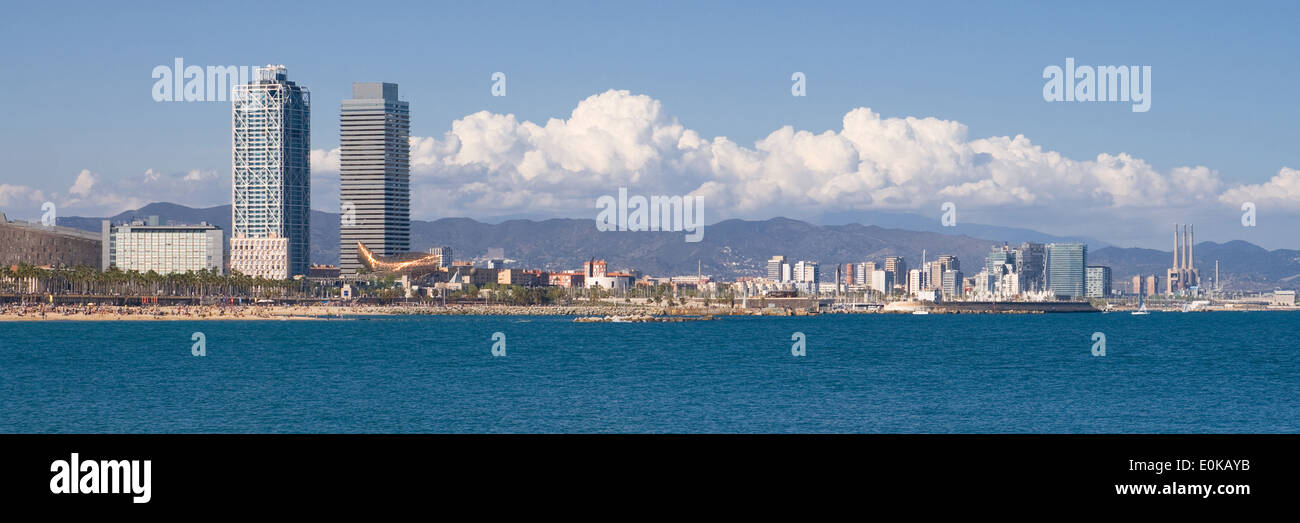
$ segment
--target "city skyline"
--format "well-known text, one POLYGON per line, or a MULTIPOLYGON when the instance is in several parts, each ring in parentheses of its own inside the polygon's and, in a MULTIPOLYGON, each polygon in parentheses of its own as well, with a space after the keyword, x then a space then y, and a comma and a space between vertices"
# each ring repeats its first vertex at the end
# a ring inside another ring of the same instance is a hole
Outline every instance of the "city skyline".
MULTIPOLYGON (((1300 221, 1300 167, 1287 107, 1270 107, 1248 119, 1225 109, 1270 97, 1215 98, 1229 75, 1209 75, 1188 60, 1275 48, 1258 44, 1281 33, 1265 30, 1239 36, 1257 45, 1197 54, 1193 28, 1160 21, 1150 36, 1138 29, 1151 18, 1109 22, 1132 31, 1131 47, 1089 35, 1074 35, 1049 45, 1028 45, 1036 34, 1000 36, 995 25, 975 30, 979 36, 1006 44, 1007 56, 983 62, 952 44, 904 58, 877 55, 870 45, 857 45, 872 75, 854 70, 830 73, 829 63, 853 63, 851 54, 818 38, 769 40, 767 31, 789 22, 771 15, 744 14, 761 29, 747 30, 724 20, 721 6, 705 6, 697 23, 719 23, 724 34, 779 56, 767 61, 757 58, 714 71, 699 61, 673 62, 678 50, 658 54, 648 75, 597 58, 617 51, 647 53, 629 42, 654 33, 640 26, 608 46, 583 46, 577 70, 555 71, 559 40, 522 53, 510 37, 470 59, 461 55, 418 67, 367 48, 338 52, 332 42, 301 49, 222 45, 185 39, 173 52, 93 50, 114 67, 103 82, 110 92, 68 98, 72 103, 130 107, 149 127, 136 129, 131 146, 102 150, 77 136, 95 132, 93 120, 80 123, 68 139, 84 145, 39 164, 28 151, 41 151, 42 127, 2 143, 13 170, 0 177, 0 206, 12 217, 33 218, 45 200, 58 204, 62 215, 108 215, 159 200, 198 206, 219 204, 228 167, 211 159, 221 152, 220 103, 159 103, 148 99, 148 70, 179 57, 196 66, 287 63, 327 108, 346 98, 350 83, 369 79, 399 83, 421 112, 411 130, 412 216, 418 218, 587 217, 591 201, 624 183, 645 193, 703 194, 711 219, 789 217, 820 223, 872 223, 872 213, 905 213, 938 220, 939 204, 952 200, 963 224, 1016 225, 1029 222, 1044 233, 1080 237, 1092 230, 1106 230, 1109 244, 1152 247, 1166 243, 1154 224, 1197 221, 1206 240, 1242 239, 1268 248, 1297 247, 1288 233, 1300 221), (1043 69, 1072 57, 1082 64, 1152 64, 1155 78, 1151 111, 1133 114, 1126 105, 1046 103, 1041 96, 1043 69), (792 72, 807 73, 807 97, 790 97, 792 72), (1258 205, 1258 227, 1242 228, 1240 205, 1258 205), (940 65, 976 75, 978 81, 953 83, 940 65), (505 72, 506 96, 492 96, 494 72, 505 72), (764 183, 777 188, 771 196, 750 189, 764 183), (1161 36, 1181 45, 1151 47, 1161 36)), ((318 117, 313 130, 313 201, 318 209, 337 212, 339 140, 337 127, 318 117)), ((954 28, 967 6, 953 5, 930 23, 878 6, 871 11, 886 33, 954 28)), ((25 85, 1 107, 19 123, 33 118, 33 107, 13 103, 21 99, 44 100, 77 83, 55 81, 38 92, 25 85)), ((1250 72, 1266 78, 1249 85, 1287 85, 1294 70, 1261 68, 1250 72)), ((841 27, 834 19, 809 18, 805 36, 841 27)), ((465 7, 450 16, 463 21, 486 15, 465 7)), ((1219 60, 1224 67, 1245 68, 1255 60, 1219 60)), ((330 6, 309 16, 328 27, 330 6)), ((43 61, 21 65, 59 77, 43 61)), ((504 19, 504 32, 535 33, 504 19)), ((537 12, 538 19, 559 23, 560 12, 537 12)), ((1015 21, 1039 21, 1037 15, 1013 12, 1015 21)), ((845 44, 863 44, 862 37, 841 37, 845 44)), ((101 32, 90 19, 73 22, 101 32)), ((20 41, 14 48, 44 53, 20 41)))
POLYGON ((1300 1, 1101 3, 667 0, 643 2, 505 0, 491 3, 226 0, 220 3, 14 3, 0 19, 0 68, 11 74, 0 102, 0 381, 0 436, 12 439, 8 496, 33 506, 103 511, 290 504, 381 506, 463 498, 448 482, 500 498, 504 488, 557 501, 607 491, 658 503, 684 490, 672 481, 640 488, 647 467, 682 473, 690 494, 728 483, 800 502, 801 485, 830 467, 868 470, 830 495, 912 506, 931 501, 1048 501, 1058 506, 1247 507, 1284 502, 1296 480, 1286 468, 1300 413, 1300 105, 1293 101, 1300 1), (547 492, 531 485, 563 468, 584 479, 547 492), (463 468, 438 443, 471 443, 463 468), (783 444, 802 433, 845 446, 783 444))

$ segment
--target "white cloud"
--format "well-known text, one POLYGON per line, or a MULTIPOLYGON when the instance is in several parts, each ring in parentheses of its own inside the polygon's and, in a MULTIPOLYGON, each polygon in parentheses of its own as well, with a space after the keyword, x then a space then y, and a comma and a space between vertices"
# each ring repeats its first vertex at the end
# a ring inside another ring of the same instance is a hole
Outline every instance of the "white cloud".
POLYGON ((339 160, 340 148, 335 148, 330 150, 316 149, 311 151, 310 159, 310 163, 313 174, 318 172, 323 173, 338 173, 340 169, 340 162, 339 160))
POLYGON ((1266 206, 1292 212, 1300 211, 1300 170, 1283 167, 1275 176, 1265 183, 1239 186, 1224 192, 1218 200, 1229 206, 1239 206, 1243 203, 1248 202, 1254 203, 1258 206, 1266 206))
POLYGON ((97 176, 87 169, 83 169, 78 175, 74 183, 69 189, 69 193, 76 196, 84 197, 89 195, 97 180, 97 176))
MULTIPOLYGON (((612 90, 582 100, 567 119, 551 119, 542 125, 480 110, 454 122, 442 137, 411 137, 415 216, 425 218, 456 215, 483 216, 520 212, 565 214, 592 207, 595 198, 624 186, 644 192, 703 195, 714 217, 812 216, 829 211, 927 209, 942 201, 954 201, 966 209, 1067 208, 1113 211, 1157 206, 1174 207, 1213 203, 1224 188, 1217 171, 1198 166, 1161 171, 1129 154, 1101 154, 1091 160, 1073 160, 1034 144, 1024 136, 969 139, 965 124, 933 118, 885 118, 867 108, 855 108, 844 116, 841 129, 816 134, 786 126, 746 147, 722 137, 704 138, 665 113, 660 102, 647 96, 612 90)), ((318 173, 338 173, 338 149, 313 151, 313 170, 318 173)))
MULTIPOLYGON (((937 216, 940 202, 955 201, 964 216, 1002 225, 1024 226, 1065 234, 1131 221, 1192 221, 1199 212, 1233 210, 1245 201, 1300 213, 1300 171, 1284 167, 1265 184, 1228 185, 1215 170, 1200 165, 1159 170, 1142 159, 1123 152, 1102 154, 1080 161, 1043 148, 1022 135, 971 138, 964 123, 934 118, 885 117, 863 106, 846 112, 838 129, 815 133, 784 126, 747 146, 722 137, 703 137, 667 113, 659 100, 625 91, 610 90, 581 100, 569 116, 538 123, 518 120, 515 115, 479 111, 457 120, 439 137, 410 137, 414 218, 428 219, 446 216, 490 217, 509 214, 594 216, 594 199, 623 187, 640 194, 688 194, 704 196, 710 220, 730 218, 815 217, 823 214, 859 210, 918 211, 937 216)), ((140 177, 106 177, 88 169, 80 171, 66 192, 45 192, 22 185, 0 185, 0 204, 7 209, 37 209, 46 199, 60 204, 60 214, 110 215, 155 201, 170 201, 195 206, 229 204, 230 176, 213 169, 195 169, 169 174, 150 168, 140 177)), ((337 210, 339 148, 312 150, 313 208, 337 210)))
MULTIPOLYGON (((137 208, 149 202, 140 197, 141 191, 121 191, 103 187, 98 174, 87 169, 82 169, 66 194, 53 193, 52 198, 58 207, 60 215, 75 215, 100 216, 112 215, 127 209, 137 208)), ((149 179, 152 174, 146 170, 145 184, 150 184, 149 179)))
POLYGON ((46 201, 54 202, 61 216, 111 216, 127 210, 139 208, 153 202, 171 202, 194 206, 208 206, 228 204, 230 199, 230 178, 213 169, 193 169, 168 175, 150 167, 139 177, 124 177, 112 178, 88 169, 82 169, 65 192, 58 191, 46 192, 22 185, 0 185, 0 208, 12 218, 31 219, 40 215, 40 205, 46 201))
MULTIPOLYGON (((214 181, 221 175, 215 170, 209 170, 191 169, 190 171, 186 172, 182 178, 182 181, 187 182, 209 182, 214 181)), ((149 180, 150 181, 157 182, 157 176, 149 180)))
POLYGON ((48 200, 44 191, 23 185, 0 184, 0 211, 5 212, 9 218, 26 217, 39 214, 41 205, 48 200))
MULTIPOLYGON (((954 201, 964 216, 987 223, 1033 228, 1059 234, 1092 234, 1123 242, 1147 238, 1151 223, 1221 220, 1243 201, 1263 202, 1300 213, 1300 172, 1285 167, 1270 182, 1253 185, 1227 184, 1216 170, 1201 165, 1160 169, 1126 152, 1102 153, 1091 159, 1072 159, 1036 144, 1023 135, 971 138, 964 123, 934 118, 885 117, 863 106, 846 112, 839 129, 816 133, 782 126, 747 147, 723 137, 703 137, 666 113, 659 100, 614 89, 580 101, 568 118, 536 123, 518 120, 514 115, 480 111, 456 120, 441 137, 411 137, 413 218, 429 219, 446 216, 488 217, 513 214, 572 216, 594 215, 594 199, 623 187, 640 194, 688 194, 704 196, 710 219, 789 217, 814 218, 824 214, 876 210, 937 214, 941 202, 954 201)), ((315 183, 337 189, 339 149, 312 151, 315 183)))

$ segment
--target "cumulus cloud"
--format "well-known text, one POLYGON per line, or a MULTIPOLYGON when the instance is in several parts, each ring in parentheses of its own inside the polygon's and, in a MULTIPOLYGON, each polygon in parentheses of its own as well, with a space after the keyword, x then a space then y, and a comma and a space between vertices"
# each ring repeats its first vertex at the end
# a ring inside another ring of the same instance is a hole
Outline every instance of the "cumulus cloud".
MULTIPOLYGON (((184 174, 181 178, 183 182, 212 182, 221 176, 216 170, 211 170, 191 169, 184 174)), ((155 176, 150 182, 155 182, 158 180, 155 176)))
POLYGON ((80 197, 85 197, 89 195, 94 186, 97 181, 97 175, 86 169, 81 170, 72 186, 69 189, 69 194, 80 197))
POLYGON ((1222 203, 1232 206, 1239 206, 1245 202, 1249 202, 1288 211, 1300 211, 1300 170, 1283 167, 1275 176, 1265 183, 1238 186, 1224 192, 1219 199, 1222 203))
MULTIPOLYGON (((1160 241, 1150 224, 1197 221, 1221 224, 1226 237, 1239 234, 1233 212, 1245 200, 1300 214, 1300 172, 1285 167, 1270 181, 1259 184, 1228 184, 1216 170, 1201 165, 1159 169, 1128 152, 1107 152, 1088 159, 1073 159, 1034 143, 1024 135, 972 138, 963 123, 935 118, 885 117, 864 106, 846 112, 838 129, 816 133, 784 126, 746 146, 723 137, 704 137, 667 113, 658 99, 613 89, 581 100, 567 118, 552 118, 543 123, 521 121, 514 115, 479 111, 457 120, 440 136, 411 136, 412 217, 427 219, 449 216, 489 217, 511 215, 594 217, 595 199, 627 186, 634 194, 703 195, 710 221, 732 218, 762 219, 777 216, 811 219, 860 211, 917 212, 937 216, 942 202, 954 202, 969 222, 1024 227, 1065 235, 1099 235, 1116 242, 1145 243, 1160 241)), ((313 151, 313 172, 318 202, 324 186, 337 193, 339 149, 313 151)))
MULTIPOLYGON (((1060 234, 1079 234, 1104 229, 1111 239, 1141 238, 1148 223, 1181 222, 1239 207, 1244 200, 1300 213, 1300 171, 1284 167, 1272 180, 1257 184, 1227 184, 1215 170, 1200 165, 1159 169, 1126 152, 1103 153, 1089 159, 1073 159, 1039 145, 1022 135, 972 138, 962 122, 934 118, 886 117, 864 106, 847 111, 838 128, 817 133, 784 126, 749 144, 700 135, 666 112, 661 102, 648 96, 613 89, 581 100, 567 117, 538 122, 521 121, 514 115, 479 111, 454 121, 441 136, 411 136, 412 217, 423 219, 451 216, 490 217, 516 214, 593 217, 595 199, 627 186, 634 194, 703 195, 709 219, 782 217, 811 218, 833 213, 874 210, 937 213, 941 202, 954 201, 965 218, 1001 225, 1026 226, 1060 234)), ((108 177, 83 169, 65 192, 43 192, 26 186, 0 185, 0 205, 38 208, 41 201, 59 202, 61 214, 110 215, 154 201, 170 201, 199 206, 229 204, 230 178, 216 170, 199 169, 170 173, 148 168, 142 176, 108 177)), ((340 150, 336 148, 312 150, 313 208, 337 210, 340 150)))
MULTIPOLYGON (((141 206, 148 202, 139 196, 143 193, 122 191, 104 187, 100 183, 100 175, 87 169, 82 169, 65 194, 52 194, 53 202, 57 204, 61 215, 68 215, 74 213, 85 213, 91 215, 111 215, 124 210, 141 206)), ((146 179, 151 175, 147 170, 146 179)))
MULTIPOLYGON (((746 147, 723 137, 705 138, 664 112, 661 102, 648 96, 613 90, 583 99, 566 119, 553 118, 542 124, 519 120, 513 115, 480 111, 455 121, 443 136, 410 138, 415 216, 425 218, 455 215, 481 216, 525 212, 563 215, 592 207, 595 198, 623 187, 648 193, 702 195, 714 217, 814 216, 829 211, 864 210, 914 211, 952 200, 967 209, 1067 208, 1103 211, 1216 205, 1226 187, 1217 171, 1201 166, 1160 170, 1127 153, 1103 154, 1089 160, 1074 160, 1035 144, 1022 135, 971 139, 964 123, 934 118, 885 117, 863 106, 845 114, 840 129, 816 133, 785 126, 746 147)), ((318 175, 338 173, 338 149, 313 151, 313 169, 318 175)), ((1286 179, 1274 179, 1274 184, 1294 183, 1286 179)))
POLYGON ((335 148, 330 150, 316 149, 311 151, 310 162, 313 174, 320 173, 338 173, 340 169, 340 148, 335 148))

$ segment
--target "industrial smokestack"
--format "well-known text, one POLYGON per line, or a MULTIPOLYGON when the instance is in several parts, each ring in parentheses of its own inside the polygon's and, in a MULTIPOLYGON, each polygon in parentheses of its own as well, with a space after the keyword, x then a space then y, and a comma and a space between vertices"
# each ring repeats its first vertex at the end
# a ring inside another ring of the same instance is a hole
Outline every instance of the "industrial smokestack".
POLYGON ((1195 242, 1194 237, 1194 226, 1188 224, 1189 230, 1189 242, 1188 247, 1187 268, 1190 270, 1194 269, 1194 246, 1195 242))
POLYGON ((1183 264, 1182 268, 1186 269, 1188 265, 1188 247, 1187 243, 1188 237, 1188 225, 1184 224, 1183 229, 1183 264))
POLYGON ((1174 265, 1170 265, 1175 269, 1178 269, 1178 224, 1174 224, 1174 265))

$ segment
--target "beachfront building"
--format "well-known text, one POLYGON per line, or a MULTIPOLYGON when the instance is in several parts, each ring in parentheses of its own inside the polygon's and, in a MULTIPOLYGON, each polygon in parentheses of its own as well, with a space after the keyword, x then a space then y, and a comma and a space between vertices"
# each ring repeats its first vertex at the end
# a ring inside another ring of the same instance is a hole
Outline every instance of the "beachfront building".
POLYGON ((497 272, 497 283, 503 285, 517 285, 529 287, 545 286, 549 284, 549 274, 539 270, 529 270, 514 268, 516 269, 502 269, 497 272))
POLYGON ((565 272, 552 272, 548 274, 549 281, 549 285, 554 286, 568 288, 580 288, 584 287, 584 273, 580 271, 567 271, 565 272))
POLYGON ((159 225, 156 216, 147 221, 134 221, 129 224, 114 226, 107 220, 102 221, 101 234, 101 270, 117 269, 122 271, 155 272, 159 274, 169 274, 208 270, 224 275, 224 238, 222 229, 204 222, 197 225, 159 225))
POLYGON ((635 279, 634 275, 626 273, 612 273, 607 271, 607 261, 592 259, 584 263, 583 280, 585 287, 599 287, 607 290, 622 291, 626 290, 632 286, 635 279))
POLYGON ((35 266, 64 267, 86 266, 99 267, 101 262, 101 237, 95 233, 59 226, 8 220, 3 213, 0 213, 0 264, 6 267, 23 264, 35 266))
POLYGON ((290 277, 289 256, 289 239, 276 236, 254 238, 239 236, 230 239, 230 266, 232 273, 237 272, 246 276, 270 279, 286 279, 290 277))
POLYGON ((307 274, 309 269, 310 211, 310 94, 308 90, 287 79, 287 69, 280 64, 256 68, 253 82, 235 86, 232 97, 233 152, 232 166, 233 188, 231 246, 231 270, 246 274, 278 274, 280 270, 265 270, 271 266, 285 266, 287 275, 307 274), (240 251, 250 256, 234 257, 236 239, 241 241, 240 251), (286 258, 272 261, 264 257, 282 253, 286 258))
POLYGON ((409 133, 410 124, 409 103, 398 99, 398 84, 367 82, 353 84, 353 97, 342 101, 340 124, 340 201, 342 209, 340 228, 340 267, 343 274, 354 274, 361 265, 357 258, 356 246, 359 241, 381 258, 406 254, 410 247, 409 133))

